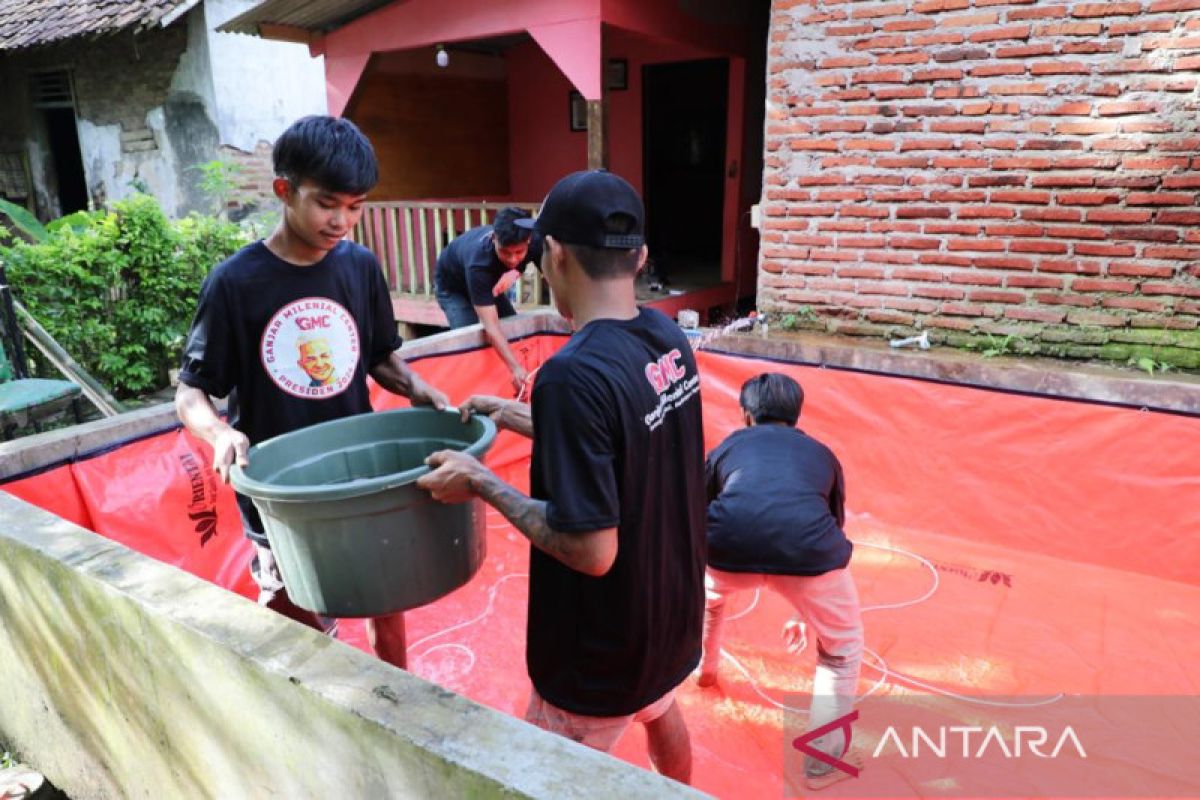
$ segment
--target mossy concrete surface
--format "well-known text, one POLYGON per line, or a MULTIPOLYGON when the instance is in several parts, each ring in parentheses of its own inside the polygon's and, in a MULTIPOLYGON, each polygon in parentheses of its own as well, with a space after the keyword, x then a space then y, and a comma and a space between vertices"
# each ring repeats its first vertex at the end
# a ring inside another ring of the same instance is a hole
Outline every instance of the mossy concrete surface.
POLYGON ((395 668, 172 567, 152 560, 0 491, 0 710, 0 739, 75 800, 135 797, 156 798, 641 797, 652 798, 701 796, 687 788, 487 708, 395 668))

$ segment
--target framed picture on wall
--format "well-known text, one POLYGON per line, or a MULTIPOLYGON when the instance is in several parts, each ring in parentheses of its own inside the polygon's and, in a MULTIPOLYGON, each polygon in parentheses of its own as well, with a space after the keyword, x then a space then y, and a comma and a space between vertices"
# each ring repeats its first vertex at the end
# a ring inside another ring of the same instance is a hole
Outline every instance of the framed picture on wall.
POLYGON ((626 90, 628 87, 628 64, 627 59, 609 59, 606 63, 606 88, 610 90, 626 90))
POLYGON ((583 96, 577 91, 571 91, 569 94, 569 125, 572 132, 586 131, 588 127, 587 103, 583 96))

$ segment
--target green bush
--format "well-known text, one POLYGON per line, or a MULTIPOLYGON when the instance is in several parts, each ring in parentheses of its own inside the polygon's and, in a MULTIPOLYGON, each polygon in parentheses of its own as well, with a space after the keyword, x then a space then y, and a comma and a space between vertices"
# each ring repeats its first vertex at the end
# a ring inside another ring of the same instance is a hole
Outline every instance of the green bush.
POLYGON ((209 270, 245 243, 248 237, 237 225, 208 217, 193 216, 173 222, 167 219, 154 197, 139 194, 114 204, 112 210, 73 215, 69 224, 48 226, 46 238, 36 243, 17 242, 0 250, 15 294, 64 349, 120 398, 151 392, 167 384, 167 370, 178 365, 180 346, 189 327, 201 282, 209 270))

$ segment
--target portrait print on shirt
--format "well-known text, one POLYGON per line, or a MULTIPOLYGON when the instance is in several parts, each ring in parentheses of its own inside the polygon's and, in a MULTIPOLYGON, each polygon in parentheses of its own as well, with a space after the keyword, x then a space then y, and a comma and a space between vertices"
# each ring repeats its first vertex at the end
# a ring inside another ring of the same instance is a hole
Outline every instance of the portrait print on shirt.
POLYGON ((311 399, 323 399, 341 394, 351 384, 360 356, 360 345, 357 327, 352 316, 343 306, 327 298, 309 297, 289 303, 272 316, 263 334, 260 352, 263 367, 274 383, 289 395, 311 399))

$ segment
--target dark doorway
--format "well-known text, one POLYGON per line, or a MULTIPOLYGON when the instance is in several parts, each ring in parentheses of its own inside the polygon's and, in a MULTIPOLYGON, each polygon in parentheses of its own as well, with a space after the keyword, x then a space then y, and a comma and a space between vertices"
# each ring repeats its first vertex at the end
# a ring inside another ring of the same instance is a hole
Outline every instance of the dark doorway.
POLYGON ((63 215, 88 208, 88 197, 74 110, 70 108, 48 108, 43 111, 50 149, 55 171, 60 208, 63 215))
POLYGON ((719 283, 723 227, 729 63, 727 59, 704 60, 648 65, 643 68, 644 104, 644 190, 647 207, 647 238, 656 273, 669 284, 683 289, 719 283))

